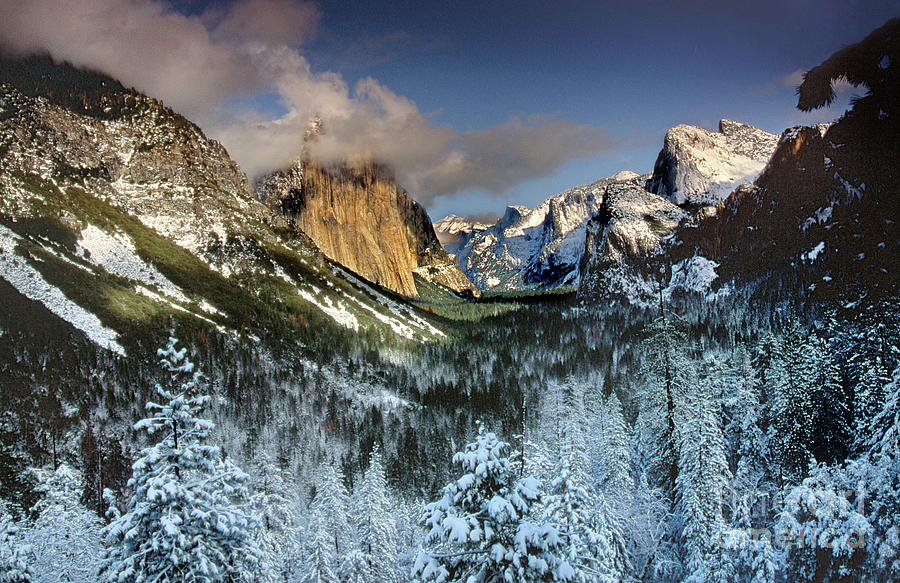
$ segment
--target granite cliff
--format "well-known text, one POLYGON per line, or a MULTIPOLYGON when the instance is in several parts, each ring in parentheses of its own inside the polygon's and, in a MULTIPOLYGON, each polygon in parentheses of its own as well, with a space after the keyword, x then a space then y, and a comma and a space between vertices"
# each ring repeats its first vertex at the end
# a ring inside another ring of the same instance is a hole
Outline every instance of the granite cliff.
POLYGON ((293 228, 306 234, 326 256, 371 281, 406 296, 417 297, 416 275, 449 288, 456 292, 473 291, 474 287, 441 246, 426 210, 401 187, 387 169, 374 163, 335 165, 326 167, 300 160, 288 169, 270 174, 258 184, 257 196, 271 208, 288 219, 293 228))

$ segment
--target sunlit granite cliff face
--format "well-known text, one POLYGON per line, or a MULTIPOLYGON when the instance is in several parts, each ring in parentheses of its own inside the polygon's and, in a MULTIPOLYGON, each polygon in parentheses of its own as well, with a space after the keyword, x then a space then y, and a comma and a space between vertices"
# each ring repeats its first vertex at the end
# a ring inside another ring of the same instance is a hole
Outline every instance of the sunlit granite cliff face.
POLYGON ((260 183, 256 193, 267 205, 289 219, 294 228, 306 234, 325 255, 373 282, 407 296, 418 296, 415 274, 457 292, 473 291, 474 287, 441 246, 425 209, 397 184, 390 172, 382 166, 371 163, 325 167, 307 162, 297 162, 291 168, 271 174, 260 183))

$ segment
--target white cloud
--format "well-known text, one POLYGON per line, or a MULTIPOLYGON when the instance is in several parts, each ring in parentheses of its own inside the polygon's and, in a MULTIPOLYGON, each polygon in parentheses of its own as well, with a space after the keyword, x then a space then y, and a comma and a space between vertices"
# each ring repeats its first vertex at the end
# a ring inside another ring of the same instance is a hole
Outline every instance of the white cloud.
POLYGON ((221 141, 251 177, 287 164, 298 154, 308 122, 316 114, 324 120, 326 133, 315 145, 315 154, 324 160, 366 157, 390 165, 415 196, 424 200, 470 188, 501 192, 521 182, 547 174, 571 158, 594 156, 618 146, 600 127, 548 118, 514 119, 495 127, 462 133, 446 125, 437 125, 414 104, 373 79, 364 79, 351 89, 338 73, 314 73, 301 51, 303 44, 315 36, 321 15, 316 4, 292 0, 243 0, 197 15, 185 15, 159 0, 0 0, 0 46, 18 53, 49 52, 54 58, 101 70, 159 99, 198 123, 208 135, 221 141), (275 90, 287 113, 275 117, 233 106, 236 98, 275 90))

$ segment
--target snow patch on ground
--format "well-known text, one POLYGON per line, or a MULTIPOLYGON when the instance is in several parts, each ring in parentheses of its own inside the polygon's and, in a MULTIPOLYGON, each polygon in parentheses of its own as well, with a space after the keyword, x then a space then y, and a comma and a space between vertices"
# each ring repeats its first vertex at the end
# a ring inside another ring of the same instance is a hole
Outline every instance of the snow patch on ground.
POLYGON ((84 256, 92 263, 101 267, 109 273, 135 281, 145 286, 154 286, 167 296, 177 301, 186 303, 190 301, 178 286, 169 280, 153 266, 146 262, 137 255, 133 242, 127 235, 121 234, 111 235, 92 225, 90 225, 81 231, 78 243, 78 253, 84 256))
POLYGON ((442 337, 446 336, 443 332, 432 325, 426 320, 415 314, 410 307, 401 305, 382 294, 358 278, 343 270, 339 271, 342 276, 386 307, 398 320, 381 314, 363 302, 357 302, 360 306, 376 315, 378 319, 390 325, 394 331, 412 339, 412 331, 410 327, 414 327, 434 336, 442 337), (407 328, 409 333, 399 332, 403 328, 407 328), (392 324, 382 318, 387 318, 395 322, 392 324), (406 321, 408 325, 402 322, 406 321))
POLYGON ((24 258, 17 256, 14 251, 20 237, 5 227, 0 226, 0 277, 6 280, 22 294, 29 299, 39 301, 55 314, 86 334, 96 344, 124 356, 126 351, 117 341, 118 335, 115 331, 107 327, 92 313, 86 310, 65 296, 62 291, 48 283, 37 270, 32 267, 24 258))
POLYGON ((812 249, 803 256, 810 262, 814 262, 819 255, 824 251, 825 247, 825 242, 823 241, 818 244, 812 249))
POLYGON ((358 331, 359 327, 358 321, 354 315, 339 301, 332 301, 330 297, 325 296, 317 297, 313 292, 319 292, 319 290, 310 291, 306 289, 298 288, 298 294, 305 300, 313 304, 334 320, 338 324, 354 331, 358 331))

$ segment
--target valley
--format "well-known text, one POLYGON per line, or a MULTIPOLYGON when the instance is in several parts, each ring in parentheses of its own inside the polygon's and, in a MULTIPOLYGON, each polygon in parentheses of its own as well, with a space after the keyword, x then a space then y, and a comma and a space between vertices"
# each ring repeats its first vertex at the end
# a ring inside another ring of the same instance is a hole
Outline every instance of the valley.
POLYGON ((723 118, 715 131, 682 123, 667 131, 651 173, 626 170, 550 196, 535 206, 509 205, 504 211, 433 219, 387 164, 371 160, 317 160, 314 143, 328 140, 330 124, 316 116, 290 166, 250 178, 219 142, 161 101, 101 73, 43 55, 0 58, 0 568, 0 581, 280 581, 297 582, 684 582, 893 581, 899 572, 897 485, 900 474, 900 321, 897 210, 899 20, 891 21, 808 72, 798 89, 801 110, 826 106, 834 79, 848 79, 867 93, 833 123, 791 127, 779 135, 723 118))

